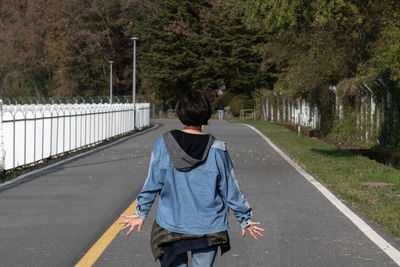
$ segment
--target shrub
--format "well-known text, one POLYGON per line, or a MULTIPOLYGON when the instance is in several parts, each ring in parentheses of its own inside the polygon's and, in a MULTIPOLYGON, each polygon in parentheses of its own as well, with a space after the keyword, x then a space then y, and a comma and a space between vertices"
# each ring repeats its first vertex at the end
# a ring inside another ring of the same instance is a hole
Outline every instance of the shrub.
POLYGON ((229 104, 230 108, 231 111, 234 116, 239 116, 240 114, 240 110, 243 109, 250 109, 254 108, 255 104, 254 101, 247 96, 245 95, 237 95, 231 100, 229 104))

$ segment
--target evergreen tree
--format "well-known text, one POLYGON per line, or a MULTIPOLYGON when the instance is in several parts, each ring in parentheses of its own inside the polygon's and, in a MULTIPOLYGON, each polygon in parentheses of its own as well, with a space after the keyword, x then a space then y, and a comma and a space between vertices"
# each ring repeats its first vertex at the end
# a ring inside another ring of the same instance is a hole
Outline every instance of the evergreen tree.
POLYGON ((199 66, 198 45, 196 45, 197 36, 201 30, 199 14, 202 7, 208 7, 208 2, 199 0, 195 1, 183 1, 169 0, 167 1, 159 1, 154 4, 149 11, 149 16, 139 25, 139 29, 144 45, 141 57, 142 61, 143 78, 148 80, 150 84, 154 87, 154 95, 165 104, 173 104, 182 93, 182 92, 193 85, 193 75, 199 66))
POLYGON ((203 20, 205 29, 202 36, 208 44, 209 56, 206 62, 208 67, 213 71, 209 77, 213 79, 213 84, 205 87, 215 89, 215 81, 224 81, 228 89, 235 93, 245 93, 250 96, 254 90, 267 85, 267 82, 270 78, 267 74, 261 67, 262 60, 257 50, 257 45, 265 41, 264 35, 258 30, 254 28, 250 28, 245 25, 243 19, 244 13, 243 9, 238 6, 235 1, 214 1, 213 7, 203 20))
POLYGON ((215 90, 219 81, 225 82, 227 89, 239 93, 246 93, 250 94, 256 89, 266 84, 266 76, 260 68, 261 58, 257 55, 256 45, 262 41, 262 36, 255 31, 247 28, 241 18, 244 14, 233 1, 181 1, 171 0, 159 2, 154 8, 152 15, 143 24, 142 33, 146 27, 147 33, 144 41, 146 48, 143 56, 144 76, 155 86, 155 94, 157 98, 168 104, 173 103, 182 95, 183 91, 192 88, 211 91, 215 90))

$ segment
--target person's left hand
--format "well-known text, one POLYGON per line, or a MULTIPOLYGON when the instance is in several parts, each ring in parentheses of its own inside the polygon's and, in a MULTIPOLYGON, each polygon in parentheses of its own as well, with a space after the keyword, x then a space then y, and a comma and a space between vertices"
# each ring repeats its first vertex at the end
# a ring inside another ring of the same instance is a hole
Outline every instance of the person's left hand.
POLYGON ((131 227, 127 233, 127 235, 130 235, 135 228, 138 227, 136 231, 141 232, 141 230, 144 220, 140 219, 138 216, 134 215, 127 215, 121 214, 121 216, 127 219, 120 222, 118 223, 121 224, 126 224, 121 228, 120 232, 121 231, 129 227, 131 227))
POLYGON ((256 234, 260 236, 261 237, 263 237, 263 234, 261 232, 265 231, 264 230, 263 228, 257 226, 255 226, 260 224, 260 222, 251 222, 249 226, 243 229, 242 230, 242 237, 244 237, 247 231, 251 234, 254 239, 258 240, 258 236, 257 238, 256 234))

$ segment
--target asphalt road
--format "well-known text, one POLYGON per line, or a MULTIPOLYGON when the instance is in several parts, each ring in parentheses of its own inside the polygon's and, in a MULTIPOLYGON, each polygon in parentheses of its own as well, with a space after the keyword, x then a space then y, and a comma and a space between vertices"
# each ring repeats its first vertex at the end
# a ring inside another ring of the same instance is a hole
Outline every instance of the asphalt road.
MULTIPOLYGON (((165 131, 182 127, 177 121, 160 120, 161 127, 147 133, 133 137, 112 146, 32 175, 27 182, 0 191, 0 266, 73 266, 130 204, 134 201, 146 178, 150 152, 156 140, 165 131)), ((217 266, 397 266, 394 262, 356 227, 313 186, 307 181, 256 133, 244 125, 213 121, 204 130, 225 141, 233 161, 241 189, 252 206, 255 220, 261 221, 265 231, 265 237, 257 242, 249 236, 241 239, 239 226, 231 214, 230 221, 230 232, 232 250, 217 259, 217 266)), ((119 233, 93 266, 159 266, 152 258, 149 244, 150 230, 157 210, 155 205, 144 225, 142 232, 128 237, 123 232, 119 233)), ((370 223, 374 228, 396 247, 400 248, 400 242, 370 223)))

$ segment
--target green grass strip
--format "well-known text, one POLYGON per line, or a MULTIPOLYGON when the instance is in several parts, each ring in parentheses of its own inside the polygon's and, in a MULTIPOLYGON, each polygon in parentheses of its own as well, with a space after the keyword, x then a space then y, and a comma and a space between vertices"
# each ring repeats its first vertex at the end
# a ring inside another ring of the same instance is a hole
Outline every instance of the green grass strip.
POLYGON ((334 192, 342 199, 358 209, 361 213, 372 221, 380 225, 386 230, 398 238, 400 238, 400 171, 364 157, 345 152, 333 146, 316 139, 297 134, 283 127, 263 121, 257 121, 253 122, 245 121, 234 121, 237 122, 243 122, 255 127, 277 145, 304 169, 327 187, 334 192))

